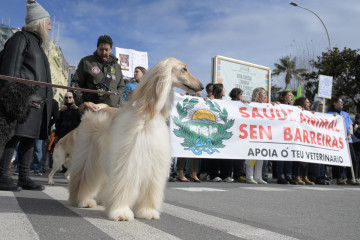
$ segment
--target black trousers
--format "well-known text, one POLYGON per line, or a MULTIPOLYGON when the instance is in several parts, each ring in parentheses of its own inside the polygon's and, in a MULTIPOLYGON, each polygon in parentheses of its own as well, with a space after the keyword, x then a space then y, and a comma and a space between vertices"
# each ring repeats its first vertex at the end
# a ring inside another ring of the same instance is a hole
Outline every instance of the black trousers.
POLYGON ((212 179, 216 177, 220 177, 220 178, 224 179, 231 176, 233 163, 233 160, 225 159, 209 159, 208 162, 208 168, 210 176, 210 179, 212 179), (220 174, 219 172, 220 170, 220 174))
MULTIPOLYGON (((347 179, 352 179, 351 169, 350 167, 332 166, 332 170, 333 178, 336 179, 342 178, 344 171, 346 171, 346 175, 347 179)), ((349 149, 352 163, 354 172, 355 178, 359 178, 359 160, 356 155, 353 147, 353 143, 349 143, 349 149)))
MULTIPOLYGON (((353 143, 349 143, 349 147, 351 158, 352 163, 354 172, 355 178, 359 178, 359 158, 357 157, 355 152, 353 143)), ((351 168, 349 167, 346 168, 346 173, 347 179, 352 179, 351 168)))
POLYGON ((19 174, 19 178, 25 178, 29 176, 30 165, 32 161, 34 149, 35 141, 35 139, 23 137, 14 136, 6 145, 1 159, 0 162, 1 168, 0 175, 3 177, 4 174, 8 174, 9 166, 17 144, 19 143, 18 152, 18 162, 19 174))
POLYGON ((233 160, 233 175, 234 179, 237 179, 242 176, 244 177, 246 176, 245 167, 245 160, 233 160))

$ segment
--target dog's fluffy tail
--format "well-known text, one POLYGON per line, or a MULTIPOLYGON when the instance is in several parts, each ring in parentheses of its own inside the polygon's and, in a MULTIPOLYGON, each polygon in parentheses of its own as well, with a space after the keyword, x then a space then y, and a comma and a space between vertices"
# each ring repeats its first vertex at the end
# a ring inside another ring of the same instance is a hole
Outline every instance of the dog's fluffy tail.
POLYGON ((104 135, 107 135, 108 127, 111 123, 111 117, 109 113, 105 112, 93 113, 89 112, 84 115, 78 130, 72 158, 73 158, 70 170, 69 199, 71 205, 81 207, 92 207, 88 200, 95 196, 101 185, 105 180, 105 176, 103 168, 99 163, 100 153, 102 150, 99 146, 106 145, 107 140, 104 143, 104 135))

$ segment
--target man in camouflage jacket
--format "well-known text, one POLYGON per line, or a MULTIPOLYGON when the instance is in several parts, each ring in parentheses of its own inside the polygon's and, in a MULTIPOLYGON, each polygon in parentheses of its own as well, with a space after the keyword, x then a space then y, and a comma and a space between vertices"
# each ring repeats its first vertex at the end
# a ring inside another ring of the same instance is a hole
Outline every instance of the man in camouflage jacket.
POLYGON ((75 87, 106 91, 118 92, 118 95, 114 95, 91 93, 86 92, 74 91, 75 104, 79 106, 79 111, 83 112, 85 108, 84 102, 92 102, 96 104, 100 103, 104 103, 112 107, 119 107, 120 105, 125 85, 120 65, 118 64, 118 60, 112 53, 112 47, 113 43, 111 37, 107 35, 98 37, 97 50, 91 55, 82 58, 74 75, 71 82, 71 86, 75 87))

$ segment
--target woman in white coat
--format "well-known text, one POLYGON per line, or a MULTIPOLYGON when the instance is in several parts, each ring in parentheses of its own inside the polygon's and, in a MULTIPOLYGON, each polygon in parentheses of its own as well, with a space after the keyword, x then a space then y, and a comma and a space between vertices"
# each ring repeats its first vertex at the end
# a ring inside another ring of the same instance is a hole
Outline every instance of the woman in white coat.
MULTIPOLYGON (((257 184, 267 184, 267 182, 262 179, 262 172, 263 160, 247 160, 245 161, 246 167, 246 178, 248 183, 257 184)), ((264 88, 260 87, 259 88, 255 88, 253 91, 252 98, 252 102, 255 102, 262 103, 266 102, 267 98, 266 90, 264 88)))

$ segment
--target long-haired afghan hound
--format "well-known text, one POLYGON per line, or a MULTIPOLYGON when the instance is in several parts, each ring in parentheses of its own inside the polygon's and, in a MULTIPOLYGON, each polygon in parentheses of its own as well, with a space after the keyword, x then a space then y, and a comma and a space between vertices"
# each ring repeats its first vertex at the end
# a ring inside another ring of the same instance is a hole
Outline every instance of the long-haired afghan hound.
POLYGON ((202 90, 203 86, 188 70, 185 64, 174 58, 166 58, 157 63, 151 70, 146 73, 127 105, 117 111, 100 111, 96 113, 88 111, 83 117, 77 133, 73 156, 73 160, 70 170, 71 179, 69 186, 69 200, 72 205, 79 207, 86 207, 90 208, 96 206, 96 202, 105 206, 105 210, 109 219, 117 221, 126 221, 134 219, 133 208, 136 218, 151 219, 159 219, 159 213, 163 200, 165 187, 171 160, 171 152, 169 132, 167 121, 173 100, 173 87, 178 87, 190 93, 202 90))

